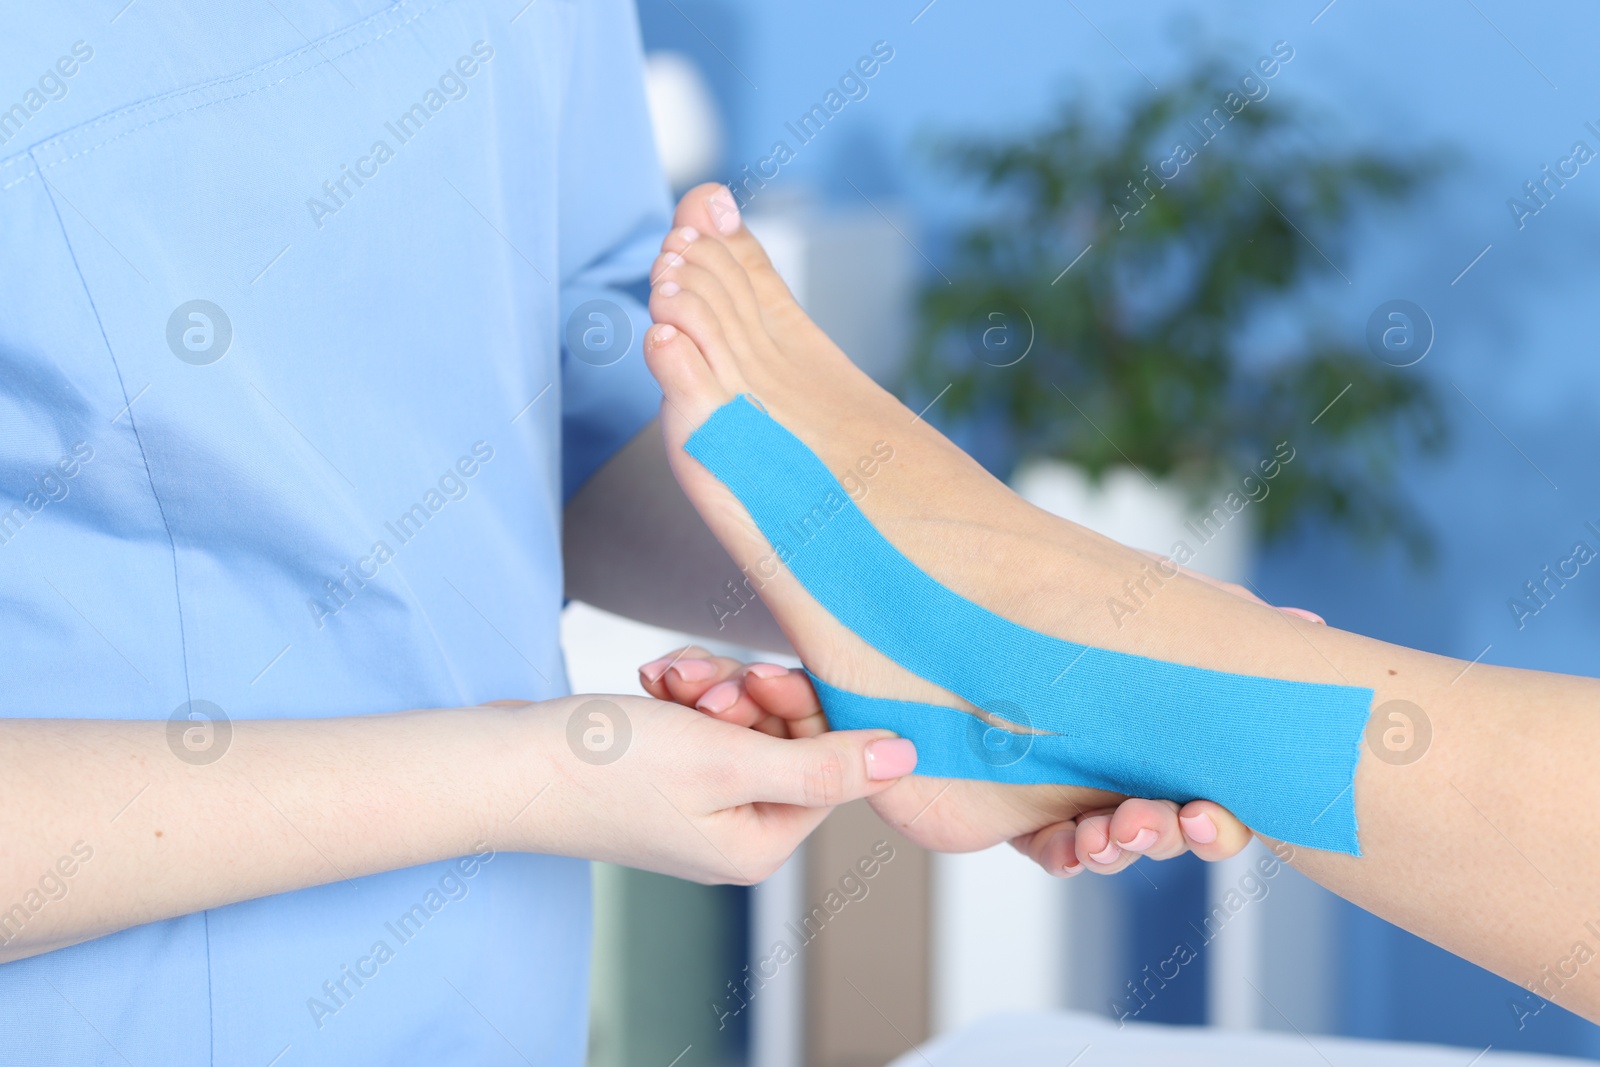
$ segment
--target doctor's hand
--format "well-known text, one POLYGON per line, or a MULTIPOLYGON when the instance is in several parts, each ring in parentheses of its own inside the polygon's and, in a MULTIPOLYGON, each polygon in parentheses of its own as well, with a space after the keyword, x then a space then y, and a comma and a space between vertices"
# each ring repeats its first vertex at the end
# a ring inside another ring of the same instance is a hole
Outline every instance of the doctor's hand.
MULTIPOLYGON (((1208 861, 1235 856, 1251 840, 1251 832, 1221 806, 1201 799, 1181 807, 1172 801, 1119 798, 1113 794, 1066 786, 1014 786, 916 777, 874 796, 873 805, 886 820, 919 844, 949 851, 969 850, 1006 840, 1056 878, 1085 872, 1115 874, 1143 856, 1160 861, 1190 852, 1208 861)), ((697 708, 719 720, 784 737, 818 737, 829 727, 806 673, 771 664, 745 664, 692 646, 640 667, 641 683, 654 696, 697 708)))
POLYGON ((589 695, 528 704, 497 703, 536 735, 532 749, 547 756, 521 779, 528 802, 511 821, 523 849, 614 862, 703 883, 751 884, 769 877, 837 804, 881 793, 915 766, 915 746, 885 730, 845 731, 790 738, 726 723, 681 705, 641 697, 589 695))

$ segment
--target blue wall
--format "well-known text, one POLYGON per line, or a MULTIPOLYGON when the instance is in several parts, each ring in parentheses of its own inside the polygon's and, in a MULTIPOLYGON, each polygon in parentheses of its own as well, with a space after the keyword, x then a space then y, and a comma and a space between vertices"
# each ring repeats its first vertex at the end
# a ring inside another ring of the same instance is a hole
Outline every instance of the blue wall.
MULTIPOLYGON (((1600 547, 1583 522, 1600 522, 1600 433, 1595 291, 1600 283, 1600 164, 1587 166, 1519 231, 1506 202, 1581 139, 1599 151, 1600 75, 1594 56, 1600 11, 1571 1, 1527 7, 1502 0, 1384 5, 1345 0, 1298 3, 1146 3, 939 0, 766 2, 746 4, 640 0, 648 44, 694 53, 713 80, 732 130, 726 172, 759 159, 874 41, 889 41, 896 55, 871 81, 867 98, 851 104, 783 170, 774 187, 811 190, 824 201, 860 207, 859 193, 895 200, 919 221, 918 245, 938 263, 951 233, 981 202, 927 165, 918 138, 949 132, 1004 132, 1036 123, 1063 91, 1085 92, 1109 106, 1146 77, 1161 85, 1202 42, 1242 69, 1281 38, 1297 51, 1271 88, 1312 110, 1301 135, 1318 144, 1356 144, 1412 152, 1447 143, 1458 151, 1444 181, 1402 214, 1378 219, 1352 242, 1320 296, 1329 327, 1359 342, 1372 309, 1395 296, 1423 305, 1438 331, 1432 352, 1410 372, 1435 380, 1455 425, 1455 447, 1447 460, 1407 464, 1402 483, 1439 536, 1438 565, 1419 573, 1397 555, 1365 555, 1312 529, 1262 560, 1257 581, 1268 598, 1316 609, 1336 625, 1447 655, 1530 668, 1592 674, 1600 627, 1600 569, 1586 570, 1520 631, 1506 602, 1581 537, 1600 547), (1459 281, 1451 282, 1490 244, 1492 248, 1459 281)), ((1551 1006, 1518 1030, 1509 1003, 1517 989, 1352 908, 1342 919, 1346 934, 1344 1031, 1352 1034, 1600 1055, 1600 1031, 1551 1006)), ((1487 834, 1483 861, 1521 864, 1487 834)), ((1528 831, 1505 827, 1523 850, 1536 856, 1544 844, 1528 831)))

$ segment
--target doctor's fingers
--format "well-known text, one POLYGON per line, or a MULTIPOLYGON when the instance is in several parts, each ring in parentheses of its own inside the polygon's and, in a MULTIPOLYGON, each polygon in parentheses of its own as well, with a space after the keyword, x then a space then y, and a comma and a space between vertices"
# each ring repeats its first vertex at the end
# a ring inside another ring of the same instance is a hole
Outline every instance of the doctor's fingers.
POLYGON ((640 685, 653 697, 703 711, 720 720, 743 726, 755 726, 768 716, 744 692, 738 680, 744 669, 742 661, 727 657, 715 656, 701 646, 688 646, 639 667, 640 685))

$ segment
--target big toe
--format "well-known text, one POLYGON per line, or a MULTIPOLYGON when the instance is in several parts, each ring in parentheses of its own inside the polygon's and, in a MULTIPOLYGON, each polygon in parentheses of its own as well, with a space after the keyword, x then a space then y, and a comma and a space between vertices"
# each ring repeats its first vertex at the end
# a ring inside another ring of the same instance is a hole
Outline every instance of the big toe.
POLYGON ((706 183, 689 190, 680 200, 674 213, 674 230, 687 226, 701 233, 716 235, 746 273, 761 303, 764 314, 786 314, 793 310, 794 300, 788 288, 776 271, 765 249, 745 225, 736 200, 727 186, 717 183, 706 183))
POLYGON ((696 186, 683 195, 674 211, 674 228, 689 226, 703 233, 716 233, 726 238, 741 231, 744 224, 739 208, 731 192, 725 184, 710 182, 696 186))

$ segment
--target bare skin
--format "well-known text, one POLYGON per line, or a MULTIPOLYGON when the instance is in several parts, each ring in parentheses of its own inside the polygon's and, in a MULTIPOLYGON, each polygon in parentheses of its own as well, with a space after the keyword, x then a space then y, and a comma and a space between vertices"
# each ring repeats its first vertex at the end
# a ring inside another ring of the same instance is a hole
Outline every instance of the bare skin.
MULTIPOLYGON (((651 423, 611 459, 602 472, 577 493, 565 508, 564 554, 567 595, 627 617, 754 648, 790 653, 786 637, 760 599, 750 599, 735 613, 713 613, 707 605, 724 597, 727 584, 742 577, 674 482, 659 424, 651 423), (648 580, 639 574, 650 563, 648 580)), ((1109 874, 1123 869, 1141 855, 1160 860, 1190 851, 1210 861, 1233 855, 1249 841, 1249 832, 1221 807, 1197 800, 1179 811, 1170 802, 1129 799, 1113 811, 1098 808, 1015 837, 1012 842, 1056 877, 1069 877, 1084 870, 1109 874)), ((805 676, 773 681, 743 671, 732 659, 700 659, 704 650, 686 649, 671 654, 640 675, 643 689, 656 697, 698 707, 725 722, 761 728, 778 736, 813 736, 827 728, 805 676), (732 703, 719 703, 733 688, 732 703)), ((1236 595, 1257 599, 1239 586, 1224 586, 1236 595)), ((767 663, 766 668, 784 676, 784 669, 767 663)), ((1279 609, 1314 619, 1298 609, 1279 609)))
MULTIPOLYGON (((1118 873, 1139 859, 1165 860, 1190 852, 1207 861, 1226 859, 1240 852, 1252 838, 1251 832, 1219 805, 1199 799, 1181 807, 1172 801, 1129 798, 1112 808, 1093 809, 1012 838, 1010 843, 1053 877, 1068 878, 1086 872, 1105 875, 1118 873)), ((696 708, 719 720, 784 737, 816 737, 828 731, 827 721, 807 674, 770 663, 743 664, 692 645, 640 667, 641 686, 654 697, 696 708)))
MULTIPOLYGON (((775 868, 827 813, 829 801, 865 795, 886 785, 868 778, 868 748, 889 735, 875 731, 795 746, 664 703, 636 696, 607 698, 626 711, 634 729, 625 758, 599 767, 574 758, 564 726, 588 697, 335 718, 237 721, 224 757, 202 767, 180 760, 169 747, 166 721, 0 718, 0 965, 140 924, 252 898, 494 849, 600 858, 702 881, 755 882, 775 868), (53 900, 65 875, 71 891, 53 900)), ((593 476, 567 513, 567 542, 579 551, 571 593, 630 616, 694 631, 708 629, 702 594, 690 602, 663 575, 684 573, 724 580, 733 567, 674 485, 653 427, 593 476), (614 516, 642 500, 662 502, 650 510, 648 538, 626 538, 614 516)), ((782 638, 764 611, 741 612, 739 638, 759 643, 782 638)))
MULTIPOLYGON (((1023 625, 1067 640, 1209 668, 1295 680, 1372 687, 1378 715, 1390 700, 1410 701, 1431 720, 1432 742, 1421 759, 1401 766, 1363 752, 1355 784, 1363 857, 1296 850, 1295 866, 1347 899, 1590 1018, 1600 1018, 1600 967, 1574 966, 1575 945, 1596 940, 1584 923, 1600 921, 1600 849, 1565 829, 1600 802, 1600 780, 1590 766, 1600 750, 1600 681, 1478 665, 1390 645, 1292 617, 1184 576, 1169 580, 1133 620, 1118 629, 1102 606, 1146 561, 1121 545, 1029 506, 857 369, 801 312, 720 187, 702 186, 685 197, 655 273, 646 357, 665 394, 662 424, 677 480, 738 565, 751 566, 772 551, 736 500, 680 447, 696 426, 735 394, 752 393, 835 472, 848 471, 880 441, 895 449, 858 502, 873 524, 914 562, 953 591, 1023 625)), ((959 783, 943 791, 914 776, 874 800, 881 814, 936 847, 959 848, 1003 840, 1109 802, 1080 790, 959 783)), ((819 676, 860 693, 961 705, 959 701, 896 667, 846 631, 784 570, 759 591, 799 654, 819 676)))
POLYGON ((7 812, 2 880, 7 905, 25 900, 74 842, 80 842, 70 893, 31 912, 0 914, 0 963, 39 954, 129 927, 251 898, 484 851, 521 851, 602 859, 704 882, 752 883, 768 876, 835 805, 885 788, 884 761, 873 744, 906 745, 883 730, 788 741, 717 722, 699 713, 643 697, 607 696, 607 714, 628 716, 633 738, 621 758, 603 765, 580 758, 566 735, 569 717, 594 697, 578 696, 535 703, 504 701, 485 706, 330 719, 237 721, 225 756, 200 767, 173 758, 163 721, 7 720, 0 724, 0 808, 7 812))
POLYGON ((727 583, 741 575, 672 479, 659 424, 653 421, 617 452, 567 503, 563 517, 564 576, 567 596, 621 616, 673 630, 773 652, 789 652, 786 639, 768 610, 757 599, 733 614, 714 615, 708 608, 709 601, 724 595, 727 583))

